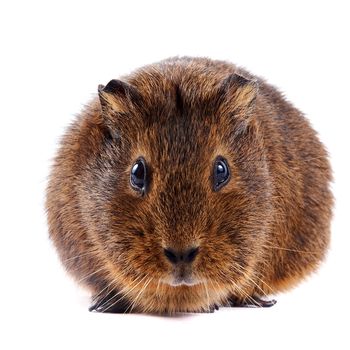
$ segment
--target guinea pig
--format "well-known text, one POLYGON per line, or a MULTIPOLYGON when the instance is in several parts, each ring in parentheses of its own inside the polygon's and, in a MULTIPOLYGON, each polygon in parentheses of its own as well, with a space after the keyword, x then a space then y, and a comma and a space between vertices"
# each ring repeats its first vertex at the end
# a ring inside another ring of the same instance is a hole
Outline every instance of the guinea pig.
POLYGON ((98 87, 98 93, 69 128, 63 137, 49 177, 46 206, 50 236, 65 267, 76 280, 92 292, 92 305, 90 309, 102 312, 138 312, 153 313, 208 312, 223 306, 271 306, 276 302, 267 296, 291 288, 316 269, 324 258, 329 244, 333 198, 330 188, 332 175, 326 151, 307 119, 273 87, 260 78, 230 63, 203 58, 180 57, 168 59, 139 69, 128 75, 98 87))

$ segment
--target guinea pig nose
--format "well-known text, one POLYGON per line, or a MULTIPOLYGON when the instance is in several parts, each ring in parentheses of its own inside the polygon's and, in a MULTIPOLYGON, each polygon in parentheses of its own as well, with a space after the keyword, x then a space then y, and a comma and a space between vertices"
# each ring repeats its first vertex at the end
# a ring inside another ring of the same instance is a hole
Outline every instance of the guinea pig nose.
POLYGON ((192 248, 182 251, 175 251, 174 249, 170 248, 165 248, 164 251, 165 256, 166 256, 171 263, 176 264, 182 262, 189 263, 193 262, 196 257, 197 256, 199 251, 199 247, 192 247, 192 248))

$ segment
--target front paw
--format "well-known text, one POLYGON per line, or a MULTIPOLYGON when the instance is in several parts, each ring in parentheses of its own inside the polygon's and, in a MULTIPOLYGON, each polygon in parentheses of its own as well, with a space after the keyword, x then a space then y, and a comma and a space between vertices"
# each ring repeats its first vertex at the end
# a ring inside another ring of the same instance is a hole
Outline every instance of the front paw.
POLYGON ((255 296, 252 296, 248 298, 244 299, 239 299, 233 296, 228 299, 229 303, 229 306, 234 307, 270 307, 276 304, 277 301, 273 299, 269 300, 264 300, 259 297, 255 296))
POLYGON ((97 296, 93 297, 93 304, 89 307, 89 311, 107 313, 129 313, 131 304, 124 296, 117 292, 111 292, 104 296, 97 296))

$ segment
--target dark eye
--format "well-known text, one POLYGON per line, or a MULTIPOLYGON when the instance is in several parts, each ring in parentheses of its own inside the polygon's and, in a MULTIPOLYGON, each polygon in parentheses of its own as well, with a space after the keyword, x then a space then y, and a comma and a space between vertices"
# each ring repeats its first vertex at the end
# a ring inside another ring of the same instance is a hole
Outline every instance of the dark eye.
POLYGON ((130 178, 130 182, 133 189, 144 194, 146 186, 146 181, 147 175, 146 166, 145 162, 143 158, 139 158, 133 165, 131 169, 130 178))
POLYGON ((214 182, 214 191, 216 191, 220 190, 223 186, 227 184, 230 178, 230 171, 226 160, 222 157, 217 157, 214 164, 214 172, 213 176, 214 182))

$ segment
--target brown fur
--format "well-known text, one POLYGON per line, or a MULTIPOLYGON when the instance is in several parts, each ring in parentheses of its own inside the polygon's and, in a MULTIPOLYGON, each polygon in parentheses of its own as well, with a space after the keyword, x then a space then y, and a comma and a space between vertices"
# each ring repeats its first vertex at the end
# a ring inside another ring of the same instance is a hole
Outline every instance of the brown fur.
POLYGON ((51 173, 47 194, 47 210, 50 235, 67 270, 99 298, 112 295, 111 300, 116 303, 122 300, 133 310, 149 312, 205 311, 213 305, 225 305, 231 296, 241 300, 290 288, 316 268, 324 257, 328 246, 332 201, 329 185, 331 174, 326 152, 308 121, 274 88, 264 81, 229 63, 199 58, 173 58, 140 69, 121 79, 130 86, 122 85, 113 92, 100 90, 100 99, 94 99, 64 135, 51 173), (202 282, 192 286, 172 286, 166 283, 172 268, 163 253, 163 248, 169 245, 180 249, 199 244, 199 254, 193 264, 193 274, 202 282), (146 160, 151 179, 147 193, 141 198, 129 185, 129 174, 133 163, 140 155, 146 160), (231 181, 218 192, 213 191, 212 179, 213 163, 217 155, 225 156, 231 170, 231 181))

